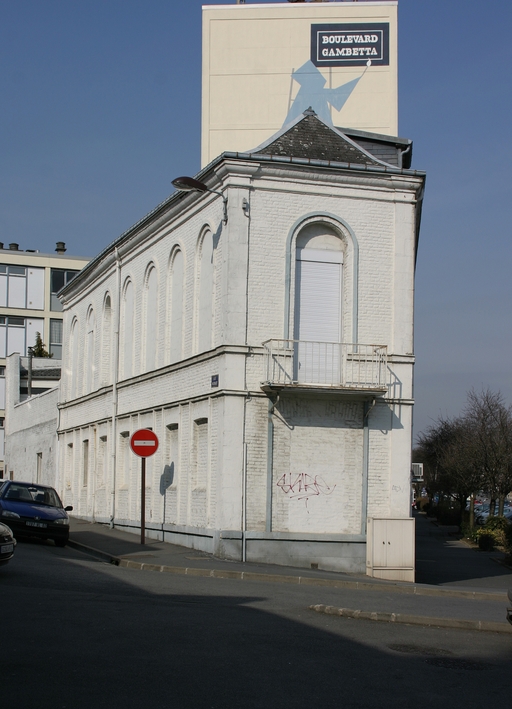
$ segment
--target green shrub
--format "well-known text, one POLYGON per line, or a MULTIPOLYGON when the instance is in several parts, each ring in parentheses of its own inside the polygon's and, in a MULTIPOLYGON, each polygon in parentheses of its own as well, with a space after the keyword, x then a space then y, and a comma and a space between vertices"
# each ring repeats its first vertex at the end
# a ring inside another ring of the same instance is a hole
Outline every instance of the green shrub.
POLYGON ((505 541, 504 545, 506 550, 508 554, 512 557, 512 524, 509 523, 504 533, 505 541))
POLYGON ((493 535, 495 544, 501 546, 505 546, 506 540, 506 533, 510 525, 507 519, 503 517, 489 517, 482 529, 483 531, 493 535))
POLYGON ((512 554, 512 526, 505 517, 492 517, 487 520, 485 524, 474 532, 473 539, 478 542, 479 548, 483 550, 489 551, 496 546, 501 546, 509 549, 512 554))
POLYGON ((495 530, 505 530, 508 528, 509 524, 508 520, 504 517, 494 516, 488 518, 484 526, 486 529, 495 530))
POLYGON ((491 531, 487 531, 482 528, 476 532, 479 548, 483 551, 491 551, 494 549, 495 539, 494 535, 491 531))

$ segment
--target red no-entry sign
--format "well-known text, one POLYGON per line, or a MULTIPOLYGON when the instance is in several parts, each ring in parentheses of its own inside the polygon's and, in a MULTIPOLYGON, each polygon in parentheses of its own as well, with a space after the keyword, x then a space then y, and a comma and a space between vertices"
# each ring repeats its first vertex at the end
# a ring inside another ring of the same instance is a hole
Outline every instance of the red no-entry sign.
POLYGON ((157 435, 152 431, 148 429, 139 429, 131 436, 130 443, 132 451, 138 456, 144 458, 149 457, 157 451, 159 442, 157 435))
POLYGON ((130 444, 133 453, 142 458, 141 463, 141 544, 145 544, 145 497, 146 475, 146 458, 151 456, 157 451, 159 443, 157 435, 152 431, 148 429, 140 429, 131 435, 130 444))

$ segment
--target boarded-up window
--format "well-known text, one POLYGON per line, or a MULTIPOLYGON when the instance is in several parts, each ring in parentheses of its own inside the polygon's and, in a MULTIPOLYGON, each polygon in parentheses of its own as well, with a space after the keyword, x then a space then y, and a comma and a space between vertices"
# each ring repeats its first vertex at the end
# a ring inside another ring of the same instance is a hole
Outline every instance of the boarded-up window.
POLYGON ((168 523, 177 524, 178 520, 177 488, 179 472, 179 429, 178 424, 168 424, 166 435, 166 448, 165 455, 166 461, 161 479, 161 487, 160 492, 164 499, 164 522, 168 523))
POLYGON ((198 527, 204 527, 208 526, 207 478, 208 474, 208 419, 202 418, 194 421, 193 442, 191 508, 191 525, 198 527))
POLYGON ((83 474, 82 483, 85 488, 88 484, 89 460, 89 440, 83 440, 83 465, 82 472, 83 474))

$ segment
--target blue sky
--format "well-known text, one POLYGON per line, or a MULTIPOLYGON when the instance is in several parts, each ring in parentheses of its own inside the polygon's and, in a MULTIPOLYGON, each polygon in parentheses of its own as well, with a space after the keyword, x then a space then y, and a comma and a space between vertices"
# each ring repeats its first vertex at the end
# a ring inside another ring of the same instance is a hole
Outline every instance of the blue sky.
MULTIPOLYGON (((93 256, 172 192, 171 179, 179 174, 194 174, 200 168, 201 0, 1 0, 0 15, 0 241, 53 253, 56 241, 66 241, 69 254, 93 256)), ((416 292, 416 388, 415 431, 424 430, 438 415, 456 415, 463 406, 468 389, 490 387, 512 402, 511 350, 512 256, 511 132, 512 5, 504 0, 484 3, 465 0, 399 0, 400 135, 414 140, 413 166, 428 173, 418 261, 416 292)))

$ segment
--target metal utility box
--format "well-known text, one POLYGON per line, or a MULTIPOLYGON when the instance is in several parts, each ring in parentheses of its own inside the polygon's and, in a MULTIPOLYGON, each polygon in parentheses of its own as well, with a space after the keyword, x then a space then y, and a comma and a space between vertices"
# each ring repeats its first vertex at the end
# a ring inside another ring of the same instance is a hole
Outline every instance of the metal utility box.
POLYGON ((371 577, 390 580, 415 582, 415 520, 411 518, 368 518, 367 533, 367 551, 366 574, 371 577))

